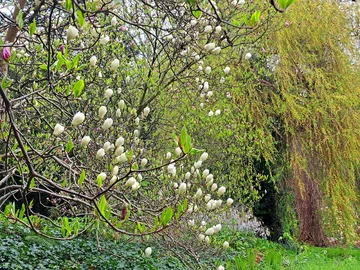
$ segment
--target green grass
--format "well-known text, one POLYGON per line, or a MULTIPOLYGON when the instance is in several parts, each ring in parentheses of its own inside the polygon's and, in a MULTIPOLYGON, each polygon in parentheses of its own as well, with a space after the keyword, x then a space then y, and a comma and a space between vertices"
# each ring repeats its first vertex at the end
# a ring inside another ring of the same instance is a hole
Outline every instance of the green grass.
MULTIPOLYGON (((187 262, 187 266, 166 247, 164 242, 152 240, 145 241, 139 240, 135 241, 115 240, 111 237, 101 236, 98 243, 92 232, 86 235, 70 241, 58 241, 48 240, 35 235, 27 229, 17 224, 11 224, 0 216, 0 269, 155 269, 201 269, 183 250, 178 249, 177 253, 182 255, 182 260, 187 262), (150 245, 153 249, 153 255, 149 258, 144 257, 144 249, 150 245), (98 250, 98 244, 102 249, 98 250)), ((241 233, 225 228, 211 242, 220 247, 225 240, 230 242, 230 247, 227 251, 210 248, 200 256, 200 263, 203 269, 215 269, 221 264, 225 266, 227 270, 256 269, 285 269, 308 270, 317 269, 330 270, 334 269, 355 270, 360 269, 360 249, 350 248, 345 249, 339 248, 321 248, 302 246, 293 242, 289 242, 285 245, 275 243, 247 234, 241 233)))

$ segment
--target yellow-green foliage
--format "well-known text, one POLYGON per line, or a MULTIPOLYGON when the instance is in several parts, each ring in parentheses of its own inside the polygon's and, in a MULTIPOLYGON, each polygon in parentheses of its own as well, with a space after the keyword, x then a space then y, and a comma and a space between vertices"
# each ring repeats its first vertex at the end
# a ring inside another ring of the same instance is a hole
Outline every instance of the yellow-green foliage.
MULTIPOLYGON (((283 24, 289 26, 276 33, 272 45, 276 47, 280 61, 275 71, 276 81, 281 94, 273 96, 274 105, 280 113, 286 131, 289 148, 296 149, 295 143, 301 140, 301 150, 296 153, 290 153, 290 161, 293 168, 298 167, 305 171, 313 180, 318 182, 322 192, 322 196, 324 224, 329 232, 342 232, 348 242, 354 240, 357 220, 359 211, 359 195, 356 185, 355 170, 359 166, 360 152, 360 85, 358 53, 352 39, 349 18, 349 8, 344 13, 339 6, 339 1, 320 1, 304 0, 299 1, 286 12, 283 24)), ((296 181, 298 185, 302 185, 301 176, 296 181)))

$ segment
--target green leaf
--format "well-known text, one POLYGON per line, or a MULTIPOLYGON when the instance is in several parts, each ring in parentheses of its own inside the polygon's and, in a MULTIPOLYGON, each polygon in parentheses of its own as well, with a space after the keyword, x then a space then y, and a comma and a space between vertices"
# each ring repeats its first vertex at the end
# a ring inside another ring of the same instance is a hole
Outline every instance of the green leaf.
MULTIPOLYGON (((232 21, 232 25, 239 27, 241 24, 239 21, 234 18, 232 21)), ((245 15, 244 15, 245 17, 247 16, 245 15)))
POLYGON ((103 182, 103 179, 101 175, 98 175, 97 179, 97 183, 98 187, 101 187, 103 182))
POLYGON ((80 80, 76 82, 73 88, 74 97, 79 97, 81 94, 84 88, 84 81, 82 80, 80 80))
POLYGON ((74 58, 72 62, 72 69, 77 67, 79 62, 80 56, 79 52, 74 58))
POLYGON ((24 24, 23 21, 23 14, 22 10, 19 10, 19 12, 16 18, 16 22, 20 29, 22 29, 24 24))
POLYGON ((184 152, 187 153, 191 150, 191 144, 192 146, 191 138, 188 134, 185 126, 184 126, 181 131, 180 140, 179 139, 181 147, 184 152))
POLYGON ((205 149, 200 149, 192 148, 189 153, 190 154, 197 154, 205 152, 205 149))
POLYGON ((69 138, 69 139, 66 145, 66 152, 69 153, 73 148, 73 143, 70 137, 69 138))
POLYGON ((132 170, 138 170, 139 168, 137 163, 135 163, 137 162, 133 163, 132 168, 132 170))
POLYGON ((258 10, 254 12, 251 17, 249 22, 247 23, 251 26, 255 26, 258 23, 260 19, 261 11, 258 10))
POLYGON ((66 0, 66 2, 65 6, 66 10, 70 11, 72 8, 72 0, 66 0))
POLYGON ((12 84, 12 80, 8 79, 7 77, 3 77, 2 84, 1 82, 1 86, 4 90, 6 89, 12 84))
POLYGON ((145 224, 138 222, 137 223, 137 228, 141 234, 142 233, 144 232, 146 227, 145 224))
POLYGON ((131 151, 126 152, 125 156, 126 156, 129 162, 131 162, 133 155, 133 150, 129 150, 131 151))
POLYGON ((47 70, 48 68, 46 64, 42 64, 38 67, 43 70, 47 70))
POLYGON ((296 1, 294 0, 278 0, 278 2, 279 6, 283 9, 286 9, 296 1))
POLYGON ((55 69, 57 71, 62 67, 65 62, 65 59, 61 52, 58 52, 57 55, 57 63, 55 69))
POLYGON ((80 26, 83 26, 85 22, 85 19, 81 10, 77 10, 77 12, 76 12, 78 16, 77 17, 78 22, 80 26))
POLYGON ((198 10, 192 10, 192 14, 196 19, 197 17, 197 19, 201 17, 202 13, 202 11, 198 10))
POLYGON ((35 186, 35 180, 33 177, 30 181, 29 189, 33 189, 35 186))
POLYGON ((100 200, 99 207, 98 207, 100 211, 101 214, 105 216, 106 204, 107 204, 105 195, 102 195, 100 200))
POLYGON ((83 184, 83 183, 85 179, 85 177, 86 175, 84 170, 83 169, 78 180, 79 187, 80 186, 83 184))
POLYGON ((35 33, 36 29, 36 20, 34 19, 32 23, 30 25, 29 29, 29 33, 30 37, 35 33))
POLYGON ((160 217, 160 221, 163 226, 166 226, 170 221, 173 215, 173 210, 170 206, 166 208, 162 213, 160 217))

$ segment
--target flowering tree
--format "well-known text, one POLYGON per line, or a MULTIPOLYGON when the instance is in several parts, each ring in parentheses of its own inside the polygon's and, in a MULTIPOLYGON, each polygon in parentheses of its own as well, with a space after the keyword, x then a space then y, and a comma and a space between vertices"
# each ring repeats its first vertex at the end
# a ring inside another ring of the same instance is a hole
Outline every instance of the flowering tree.
MULTIPOLYGON (((201 60, 219 58, 218 68, 228 74, 225 63, 232 60, 220 56, 228 50, 247 44, 254 44, 268 28, 274 9, 266 3, 246 3, 242 1, 227 1, 218 5, 213 1, 96 1, 42 1, 28 2, 22 0, 8 5, 11 15, 1 10, 1 29, 8 29, 1 45, 2 82, 0 92, 2 101, 1 144, 1 157, 0 204, 4 205, 15 196, 23 204, 18 210, 13 203, 4 208, 6 215, 45 236, 58 239, 71 239, 95 225, 101 224, 119 233, 134 236, 160 234, 177 243, 176 232, 186 230, 196 235, 200 242, 192 247, 201 247, 201 242, 211 243, 210 237, 221 230, 221 224, 207 225, 205 220, 230 207, 234 200, 226 196, 226 187, 216 183, 216 179, 206 167, 207 153, 194 147, 185 127, 171 139, 166 135, 158 142, 156 135, 167 123, 165 113, 174 100, 181 102, 182 89, 198 77, 211 73, 211 67, 202 67, 201 60), (31 194, 45 194, 47 211, 43 213, 34 210, 31 194), (43 219, 59 229, 60 235, 55 234, 42 225, 43 219), (73 217, 85 217, 81 223, 73 217)), ((202 83, 199 95, 209 94, 209 85, 221 77, 202 83)))

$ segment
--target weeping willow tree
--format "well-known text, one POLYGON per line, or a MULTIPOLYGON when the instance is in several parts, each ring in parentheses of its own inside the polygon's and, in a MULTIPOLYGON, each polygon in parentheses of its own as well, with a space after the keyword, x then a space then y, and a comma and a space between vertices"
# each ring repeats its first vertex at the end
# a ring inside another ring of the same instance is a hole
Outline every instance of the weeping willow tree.
POLYGON ((270 45, 276 48, 279 62, 275 70, 275 77, 278 93, 273 95, 273 103, 280 116, 284 129, 292 178, 287 180, 287 185, 293 188, 299 226, 299 240, 321 246, 328 244, 328 237, 332 236, 351 244, 359 236, 356 234, 359 211, 359 191, 357 186, 356 171, 359 167, 360 155, 360 83, 358 53, 353 30, 349 21, 350 7, 343 11, 338 1, 319 1, 303 0, 292 6, 285 14, 285 29, 276 32, 270 45))

